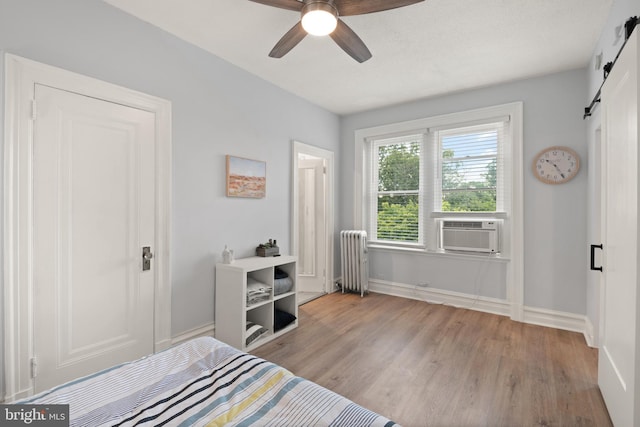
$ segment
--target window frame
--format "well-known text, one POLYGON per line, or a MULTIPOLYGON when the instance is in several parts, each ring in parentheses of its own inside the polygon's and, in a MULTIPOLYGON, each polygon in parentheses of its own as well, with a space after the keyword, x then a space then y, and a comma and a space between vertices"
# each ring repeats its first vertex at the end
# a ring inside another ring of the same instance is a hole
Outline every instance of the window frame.
POLYGON ((398 135, 385 135, 369 139, 366 144, 366 154, 371 172, 366 176, 370 177, 369 182, 367 205, 367 219, 365 223, 368 227, 365 227, 369 234, 369 241, 375 244, 394 247, 425 248, 424 237, 424 205, 425 199, 424 192, 425 186, 424 182, 425 172, 425 166, 424 155, 426 144, 426 130, 422 129, 415 132, 405 133, 398 135), (387 194, 398 193, 398 191, 378 191, 378 186, 373 183, 378 182, 379 174, 379 162, 376 160, 378 156, 380 146, 404 144, 409 143, 410 140, 419 136, 420 153, 419 170, 419 185, 417 190, 408 190, 400 191, 404 194, 411 193, 417 195, 419 209, 418 218, 418 241, 416 242, 397 240, 384 240, 378 239, 377 233, 378 223, 378 214, 377 203, 372 202, 378 199, 381 193, 387 194))
MULTIPOLYGON (((523 141, 524 137, 523 120, 523 102, 519 101, 500 105, 455 113, 355 130, 354 184, 355 188, 353 214, 353 228, 365 229, 364 203, 367 196, 364 185, 369 168, 365 160, 365 143, 367 138, 387 134, 399 133, 408 129, 417 129, 444 126, 457 123, 509 115, 510 119, 509 136, 509 143, 505 144, 503 156, 505 161, 503 169, 504 173, 505 194, 509 196, 509 201, 496 216, 503 219, 501 242, 502 246, 500 257, 495 261, 506 262, 506 296, 510 304, 510 316, 513 321, 524 321, 524 192, 523 141)), ((469 257, 470 255, 441 254, 429 248, 435 248, 435 242, 431 243, 427 237, 427 248, 418 251, 424 256, 469 257)), ((393 255, 409 249, 388 246, 380 248, 393 255)), ((432 212, 427 221, 438 217, 439 212, 432 212)), ((469 217, 466 215, 452 215, 448 212, 447 217, 469 217)), ((424 197, 432 197, 426 187, 424 197)), ((370 249, 376 250, 375 245, 369 244, 370 249)), ((489 261, 493 258, 482 257, 489 261)), ((472 215, 477 218, 483 215, 472 215)), ((428 151, 426 155, 434 155, 428 151)))
POLYGON ((372 172, 371 141, 420 133, 424 133, 423 149, 424 177, 436 179, 439 185, 424 185, 423 192, 421 214, 423 244, 392 243, 373 239, 368 243, 372 246, 401 249, 405 248, 414 249, 427 253, 438 253, 438 220, 445 218, 496 218, 504 220, 501 236, 501 256, 508 258, 513 254, 513 247, 522 245, 513 241, 515 237, 522 236, 522 213, 517 213, 522 211, 522 102, 516 102, 490 107, 361 129, 355 130, 356 156, 356 188, 354 212, 354 228, 369 230, 371 213, 368 208, 370 201, 371 193, 368 182, 372 172), (504 162, 502 169, 503 193, 508 201, 498 199, 495 212, 453 212, 441 211, 441 205, 436 204, 441 177, 440 164, 438 160, 439 148, 435 139, 437 131, 481 125, 509 119, 509 125, 505 132, 505 143, 499 149, 504 162), (435 169, 429 172, 430 165, 436 165, 435 169), (513 228, 517 223, 517 230, 513 228))

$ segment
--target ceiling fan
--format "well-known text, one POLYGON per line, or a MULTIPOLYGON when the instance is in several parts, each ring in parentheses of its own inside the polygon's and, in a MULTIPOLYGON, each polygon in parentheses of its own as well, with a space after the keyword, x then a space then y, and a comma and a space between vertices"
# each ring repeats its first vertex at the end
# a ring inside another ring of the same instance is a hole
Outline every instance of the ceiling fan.
POLYGON ((280 39, 268 55, 274 58, 281 58, 297 45, 307 34, 322 36, 328 35, 348 54, 357 61, 361 63, 371 58, 372 54, 356 33, 340 19, 340 17, 367 14, 406 6, 424 1, 425 0, 249 0, 254 2, 289 10, 301 12, 301 20, 280 39))

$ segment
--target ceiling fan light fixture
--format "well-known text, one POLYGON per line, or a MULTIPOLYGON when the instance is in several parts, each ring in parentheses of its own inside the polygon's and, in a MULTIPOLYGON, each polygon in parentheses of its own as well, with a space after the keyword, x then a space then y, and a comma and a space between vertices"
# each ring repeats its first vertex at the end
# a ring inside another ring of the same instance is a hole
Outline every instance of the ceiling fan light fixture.
POLYGON ((325 36, 333 32, 337 26, 337 10, 332 4, 325 2, 312 2, 306 3, 301 12, 302 16, 301 22, 304 29, 309 34, 317 36, 325 36))

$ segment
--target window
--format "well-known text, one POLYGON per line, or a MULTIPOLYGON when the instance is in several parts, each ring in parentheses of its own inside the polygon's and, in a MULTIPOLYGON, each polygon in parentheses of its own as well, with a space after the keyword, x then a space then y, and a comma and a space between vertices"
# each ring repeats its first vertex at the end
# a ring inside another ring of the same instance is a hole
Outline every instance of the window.
POLYGON ((419 243, 422 229, 422 224, 420 211, 422 195, 422 155, 423 135, 410 135, 405 137, 389 138, 371 141, 372 146, 373 164, 370 188, 372 192, 370 205, 372 222, 369 233, 370 237, 374 240, 413 243, 419 243))
MULTIPOLYGON (((360 227, 368 232, 371 244, 393 247, 401 246, 434 250, 438 247, 438 223, 444 218, 458 217, 477 218, 504 218, 505 235, 509 237, 510 217, 512 206, 514 183, 513 147, 515 130, 521 130, 521 104, 515 103, 501 106, 383 126, 356 131, 356 141, 363 153, 361 166, 362 180, 356 188, 362 191, 358 196, 363 210, 356 202, 356 218, 363 218, 360 227), (513 117, 518 121, 514 128, 513 117)), ((516 148, 520 154, 521 140, 518 134, 516 148)), ((515 167, 520 171, 522 166, 518 163, 515 167)))
POLYGON ((498 176, 502 177, 502 156, 499 156, 503 142, 503 122, 497 122, 484 125, 459 128, 436 132, 436 140, 438 144, 440 179, 440 185, 436 193, 439 198, 436 202, 436 209, 445 212, 494 212, 498 210, 498 196, 501 192, 502 183, 498 181, 498 176))

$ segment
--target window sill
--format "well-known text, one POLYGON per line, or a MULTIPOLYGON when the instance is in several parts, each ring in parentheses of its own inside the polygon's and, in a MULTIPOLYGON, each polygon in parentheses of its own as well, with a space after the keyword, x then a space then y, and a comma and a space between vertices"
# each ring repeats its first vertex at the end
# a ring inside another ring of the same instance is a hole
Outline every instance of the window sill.
POLYGON ((487 260, 495 262, 509 262, 510 259, 499 253, 480 253, 457 251, 433 250, 417 247, 411 247, 393 246, 377 244, 368 244, 368 250, 381 251, 395 253, 400 253, 420 255, 447 258, 477 260, 487 260))
POLYGON ((503 219, 507 219, 509 216, 507 212, 459 212, 455 211, 447 212, 437 211, 439 212, 431 212, 431 218, 482 218, 503 219))

